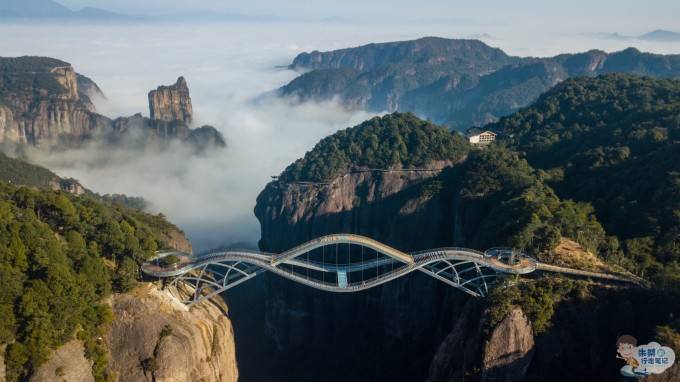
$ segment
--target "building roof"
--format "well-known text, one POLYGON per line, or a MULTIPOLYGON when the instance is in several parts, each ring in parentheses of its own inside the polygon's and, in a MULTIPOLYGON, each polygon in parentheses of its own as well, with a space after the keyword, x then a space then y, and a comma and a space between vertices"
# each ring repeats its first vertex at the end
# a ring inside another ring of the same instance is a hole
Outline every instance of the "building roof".
POLYGON ((470 129, 466 132, 468 137, 473 136, 479 135, 487 133, 496 136, 497 134, 489 130, 474 130, 470 129))

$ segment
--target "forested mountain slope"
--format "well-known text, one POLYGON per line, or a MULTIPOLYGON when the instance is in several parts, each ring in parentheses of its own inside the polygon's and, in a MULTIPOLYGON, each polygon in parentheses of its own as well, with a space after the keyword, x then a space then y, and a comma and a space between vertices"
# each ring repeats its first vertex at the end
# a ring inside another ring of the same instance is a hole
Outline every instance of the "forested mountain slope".
MULTIPOLYGON (((532 166, 544 170, 549 183, 557 190, 560 196, 589 202, 594 206, 598 217, 609 234, 617 237, 618 245, 627 255, 619 260, 649 277, 663 272, 669 277, 676 273, 680 256, 680 141, 680 81, 614 74, 593 78, 579 78, 566 81, 544 95, 535 104, 486 127, 500 133, 507 145, 526 154, 527 159, 532 166), (672 268, 664 272, 664 266, 672 268)), ((610 248, 611 255, 618 258, 619 248, 610 248)))
POLYGON ((598 50, 542 58, 509 56, 497 48, 493 48, 478 40, 464 40, 427 37, 418 40, 375 44, 333 51, 304 53, 297 55, 290 68, 307 71, 280 89, 282 95, 295 97, 302 100, 326 100, 338 97, 348 107, 377 111, 391 111, 414 112, 419 116, 461 131, 475 125, 479 126, 509 114, 535 101, 541 94, 567 78, 619 72, 663 78, 680 76, 680 56, 645 53, 633 48, 611 53, 598 50))

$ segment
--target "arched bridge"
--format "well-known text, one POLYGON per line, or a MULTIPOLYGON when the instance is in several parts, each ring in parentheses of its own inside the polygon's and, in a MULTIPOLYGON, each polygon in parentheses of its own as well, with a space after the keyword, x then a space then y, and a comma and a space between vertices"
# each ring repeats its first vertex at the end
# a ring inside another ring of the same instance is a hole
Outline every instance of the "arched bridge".
POLYGON ((453 247, 406 253, 369 238, 350 234, 336 234, 318 238, 279 254, 245 250, 227 250, 195 256, 179 252, 163 252, 143 264, 142 271, 149 276, 170 279, 170 284, 187 283, 193 288, 193 296, 184 303, 191 305, 225 291, 264 272, 269 271, 296 282, 321 290, 333 292, 356 292, 389 282, 416 270, 476 297, 486 296, 491 282, 500 276, 528 274, 538 270, 562 273, 627 282, 636 281, 617 275, 591 272, 543 264, 515 250, 508 248, 495 248, 482 252, 471 249, 453 247))

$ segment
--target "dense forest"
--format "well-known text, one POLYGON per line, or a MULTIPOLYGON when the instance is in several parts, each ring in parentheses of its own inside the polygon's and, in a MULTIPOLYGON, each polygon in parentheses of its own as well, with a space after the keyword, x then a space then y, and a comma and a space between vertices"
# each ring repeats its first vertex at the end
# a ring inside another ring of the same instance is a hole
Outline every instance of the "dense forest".
POLYGON ((639 274, 652 279, 659 277, 679 282, 680 241, 680 80, 662 80, 618 74, 613 74, 594 78, 579 78, 566 81, 544 95, 534 105, 487 127, 500 133, 508 147, 524 153, 530 164, 546 173, 547 182, 563 197, 591 203, 608 234, 615 236, 607 250, 607 256, 639 274))
MULTIPOLYGON (((623 300, 635 303, 636 319, 630 318, 629 329, 644 332, 676 348, 680 347, 680 322, 676 314, 680 307, 680 80, 663 80, 619 74, 611 74, 593 78, 579 78, 567 80, 542 96, 535 104, 486 127, 500 134, 502 145, 524 157, 559 198, 574 200, 574 205, 583 205, 602 228, 594 224, 576 227, 582 241, 584 233, 589 238, 586 246, 613 267, 630 271, 652 282, 650 290, 630 292, 623 300), (655 312, 651 316, 640 312, 655 312)), ((515 285, 491 298, 490 316, 500 317, 510 304, 516 303, 525 307, 539 327, 549 326, 556 304, 565 293, 566 288, 543 282, 532 288, 526 284, 515 285)), ((541 211, 540 206, 526 211, 541 211)))
POLYGON ((90 195, 76 196, 63 192, 17 186, 0 182, 0 302, 0 342, 4 347, 8 381, 21 380, 48 358, 51 351, 76 336, 85 343, 87 357, 93 362, 93 370, 98 380, 103 380, 106 366, 106 353, 99 338, 101 327, 111 319, 111 313, 107 305, 100 302, 113 291, 129 291, 136 284, 139 264, 164 244, 161 238, 178 229, 161 215, 154 216, 113 203, 105 203, 90 195))
POLYGON ((412 168, 424 165, 430 162, 446 160, 459 161, 467 153, 468 145, 461 136, 452 134, 444 128, 419 119, 411 113, 395 113, 381 117, 376 117, 357 126, 343 130, 323 139, 301 159, 288 166, 280 177, 283 181, 315 181, 320 182, 332 179, 354 167, 364 167, 385 169, 399 165, 405 168, 412 168))

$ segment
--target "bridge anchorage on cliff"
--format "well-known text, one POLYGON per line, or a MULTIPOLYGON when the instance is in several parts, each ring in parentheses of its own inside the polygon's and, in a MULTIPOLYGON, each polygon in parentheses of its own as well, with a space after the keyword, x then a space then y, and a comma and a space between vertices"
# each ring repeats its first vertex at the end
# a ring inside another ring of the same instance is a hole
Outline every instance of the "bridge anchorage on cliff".
POLYGON ((298 283, 320 290, 332 292, 355 292, 365 290, 399 278, 416 271, 423 273, 475 297, 485 297, 488 293, 490 284, 496 279, 503 276, 528 274, 537 270, 555 272, 627 282, 632 281, 621 276, 583 271, 543 264, 520 252, 509 248, 493 248, 483 252, 465 248, 440 248, 410 253, 406 253, 369 238, 350 234, 335 234, 318 238, 279 254, 245 250, 227 250, 195 256, 179 252, 168 252, 160 253, 142 265, 142 272, 153 277, 168 279, 170 285, 190 287, 194 295, 183 303, 190 305, 212 297, 267 271, 271 272, 298 283))

